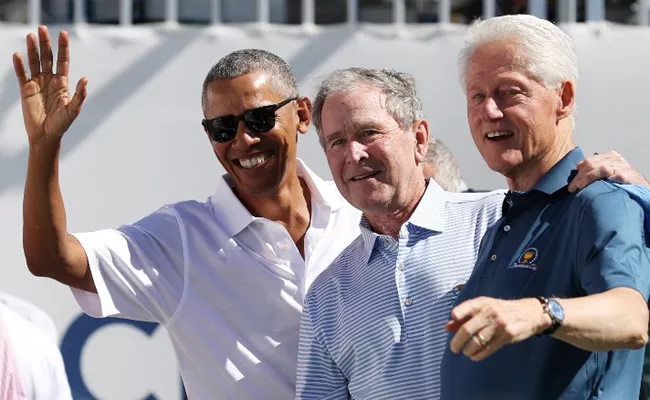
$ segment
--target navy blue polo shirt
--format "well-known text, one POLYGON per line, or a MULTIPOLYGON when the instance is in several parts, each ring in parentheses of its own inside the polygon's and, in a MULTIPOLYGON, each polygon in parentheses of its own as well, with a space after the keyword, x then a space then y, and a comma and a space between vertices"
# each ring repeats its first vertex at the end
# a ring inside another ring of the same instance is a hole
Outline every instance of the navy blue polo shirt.
MULTIPOLYGON (((569 193, 566 186, 575 173, 576 163, 584 159, 581 149, 575 148, 536 183, 530 191, 523 193, 509 193, 504 202, 504 216, 487 231, 482 241, 475 269, 457 299, 456 304, 481 296, 505 299, 517 299, 537 296, 571 298, 600 293, 616 287, 628 287, 638 290, 647 300, 650 289, 650 253, 643 228, 644 215, 641 207, 620 188, 606 181, 599 181, 576 193, 569 193)), ((644 350, 620 350, 605 352, 589 352, 548 336, 531 337, 520 343, 505 346, 483 361, 475 362, 462 354, 454 355, 447 344, 441 367, 442 399, 471 399, 634 399, 638 399, 644 354, 644 350)))

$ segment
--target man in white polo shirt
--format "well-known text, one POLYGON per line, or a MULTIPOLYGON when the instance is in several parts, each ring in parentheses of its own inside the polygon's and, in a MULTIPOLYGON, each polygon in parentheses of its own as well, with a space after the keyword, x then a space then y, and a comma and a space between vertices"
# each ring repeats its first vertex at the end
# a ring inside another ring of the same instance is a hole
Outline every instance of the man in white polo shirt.
MULTIPOLYGON (((39 26, 38 35, 30 34, 26 40, 31 80, 18 53, 14 55, 14 65, 21 91, 23 114, 29 142, 29 156, 24 205, 24 250, 30 271, 36 275, 50 277, 72 287, 77 301, 90 316, 109 316, 159 322, 168 329, 190 399, 289 399, 294 396, 299 324, 304 294, 317 275, 359 234, 360 212, 345 202, 332 182, 324 182, 296 158, 297 134, 305 134, 311 121, 311 102, 299 95, 293 74, 284 60, 262 50, 238 50, 221 59, 206 76, 203 93, 204 128, 216 155, 228 174, 218 179, 215 195, 204 202, 187 201, 163 207, 136 223, 102 231, 73 235, 67 232, 65 212, 58 181, 58 157, 62 137, 80 111, 86 95, 86 78, 81 78, 71 99, 68 94, 69 43, 66 32, 60 34, 56 73, 47 29, 39 26)), ((599 179, 597 171, 591 179, 599 179)), ((596 163, 591 171, 602 166, 596 163)))
POLYGON ((306 134, 310 122, 311 102, 299 95, 293 74, 284 60, 262 50, 242 50, 227 55, 212 68, 205 81, 203 95, 204 127, 215 153, 228 174, 218 178, 215 194, 205 202, 187 201, 163 207, 138 222, 115 229, 74 235, 67 233, 65 212, 58 181, 58 155, 63 135, 78 114, 86 94, 86 78, 82 78, 72 99, 67 97, 68 39, 66 32, 59 36, 58 69, 53 74, 49 33, 44 26, 27 38, 30 80, 18 54, 13 58, 21 90, 24 117, 30 146, 24 208, 24 249, 30 272, 53 278, 72 287, 76 299, 87 314, 99 317, 112 316, 160 323, 167 329, 177 355, 188 396, 192 399, 289 399, 294 397, 299 325, 303 298, 309 284, 358 234, 359 212, 345 203, 332 182, 324 182, 296 158, 297 134, 306 134))

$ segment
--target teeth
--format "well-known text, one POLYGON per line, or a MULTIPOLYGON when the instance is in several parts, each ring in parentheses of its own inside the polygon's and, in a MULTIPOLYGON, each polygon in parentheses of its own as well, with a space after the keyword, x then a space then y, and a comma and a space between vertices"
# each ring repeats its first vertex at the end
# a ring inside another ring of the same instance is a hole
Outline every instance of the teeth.
POLYGON ((491 132, 487 134, 488 139, 489 138, 493 138, 505 136, 511 136, 512 134, 512 132, 503 131, 501 132, 491 132))
POLYGON ((252 168, 258 165, 267 160, 270 156, 270 154, 266 153, 260 155, 254 156, 250 158, 245 159, 243 158, 239 159, 239 161, 242 167, 247 169, 252 168))
POLYGON ((354 181, 360 180, 368 177, 375 174, 375 172, 372 172, 367 174, 354 177, 351 179, 354 181))

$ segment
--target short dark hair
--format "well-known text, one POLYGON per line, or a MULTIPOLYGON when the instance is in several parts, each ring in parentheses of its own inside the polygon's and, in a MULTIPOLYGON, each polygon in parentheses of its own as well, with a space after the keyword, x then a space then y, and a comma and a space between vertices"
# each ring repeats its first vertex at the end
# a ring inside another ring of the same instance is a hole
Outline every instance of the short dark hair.
POLYGON ((243 49, 232 52, 220 59, 209 71, 204 81, 202 89, 202 107, 205 113, 207 98, 207 88, 210 83, 217 80, 223 80, 232 79, 255 72, 262 71, 267 73, 272 77, 271 84, 286 98, 296 97, 300 96, 292 69, 287 62, 278 56, 265 50, 257 49, 243 49))

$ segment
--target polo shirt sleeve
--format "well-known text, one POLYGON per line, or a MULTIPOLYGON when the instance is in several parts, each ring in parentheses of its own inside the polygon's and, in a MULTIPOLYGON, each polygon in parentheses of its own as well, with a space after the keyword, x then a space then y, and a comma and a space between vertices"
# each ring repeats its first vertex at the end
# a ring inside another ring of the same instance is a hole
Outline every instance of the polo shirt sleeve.
POLYGON ((346 400, 350 398, 347 386, 347 380, 331 356, 317 327, 312 321, 312 316, 306 299, 301 319, 297 374, 296 400, 346 400))
POLYGON ((87 254, 91 274, 97 290, 97 294, 72 288, 73 295, 84 312, 93 317, 104 317, 111 316, 144 321, 167 323, 172 317, 178 307, 183 294, 185 269, 183 253, 183 241, 179 223, 173 211, 169 207, 164 207, 132 225, 126 225, 116 229, 110 229, 87 233, 75 234, 87 254))
POLYGON ((627 194, 642 207, 644 211, 645 231, 647 235, 650 235, 650 191, 647 187, 638 185, 622 184, 617 184, 615 185, 626 191, 627 194))
POLYGON ((615 189, 609 192, 599 194, 592 198, 590 203, 584 206, 577 244, 576 272, 582 287, 588 295, 599 293, 618 287, 627 287, 639 291, 647 301, 650 290, 650 265, 646 234, 644 230, 644 213, 641 207, 621 190, 615 189))

